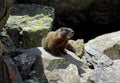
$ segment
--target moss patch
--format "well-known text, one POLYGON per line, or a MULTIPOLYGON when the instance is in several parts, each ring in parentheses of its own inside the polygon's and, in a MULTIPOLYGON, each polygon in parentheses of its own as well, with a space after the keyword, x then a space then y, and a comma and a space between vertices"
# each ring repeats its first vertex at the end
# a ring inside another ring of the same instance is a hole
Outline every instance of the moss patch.
POLYGON ((7 34, 9 34, 13 41, 15 41, 15 43, 16 47, 27 48, 36 47, 41 46, 41 41, 44 36, 51 30, 54 17, 54 9, 50 7, 38 5, 32 4, 15 4, 14 8, 13 9, 12 13, 7 22, 7 25, 5 25, 9 28, 6 30, 10 33, 7 34), (13 32, 16 31, 15 33, 13 32))

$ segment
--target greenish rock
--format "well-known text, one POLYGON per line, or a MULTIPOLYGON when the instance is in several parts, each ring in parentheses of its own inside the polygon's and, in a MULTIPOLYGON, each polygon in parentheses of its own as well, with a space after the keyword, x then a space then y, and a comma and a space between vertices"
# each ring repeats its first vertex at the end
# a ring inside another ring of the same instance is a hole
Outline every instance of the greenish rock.
POLYGON ((52 29, 52 25, 54 17, 54 9, 51 7, 44 6, 33 4, 15 4, 11 15, 8 20, 6 25, 7 29, 8 36, 9 34, 15 44, 16 47, 27 48, 35 47, 40 46, 41 46, 41 41, 44 36, 52 29))

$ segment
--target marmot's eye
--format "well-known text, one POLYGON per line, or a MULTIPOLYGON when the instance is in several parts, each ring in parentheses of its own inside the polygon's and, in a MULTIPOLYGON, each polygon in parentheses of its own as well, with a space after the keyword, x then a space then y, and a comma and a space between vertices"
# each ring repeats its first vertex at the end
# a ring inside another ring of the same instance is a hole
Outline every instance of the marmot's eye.
POLYGON ((66 29, 65 31, 68 32, 66 31, 70 31, 66 29))
POLYGON ((65 29, 61 28, 61 32, 62 31, 65 29))

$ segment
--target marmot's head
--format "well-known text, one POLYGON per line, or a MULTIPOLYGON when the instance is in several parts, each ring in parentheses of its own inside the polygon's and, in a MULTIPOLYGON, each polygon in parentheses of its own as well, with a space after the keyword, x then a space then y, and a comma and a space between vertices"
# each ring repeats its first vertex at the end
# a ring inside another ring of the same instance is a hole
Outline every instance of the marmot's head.
POLYGON ((74 31, 70 28, 62 27, 57 30, 60 37, 61 38, 65 38, 69 39, 74 35, 74 31), (60 32, 60 33, 59 34, 59 32, 60 32))

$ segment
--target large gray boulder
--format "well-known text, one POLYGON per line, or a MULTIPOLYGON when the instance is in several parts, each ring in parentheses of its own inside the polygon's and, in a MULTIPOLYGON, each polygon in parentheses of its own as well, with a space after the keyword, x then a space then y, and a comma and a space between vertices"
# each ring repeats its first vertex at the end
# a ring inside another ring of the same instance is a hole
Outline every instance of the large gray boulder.
POLYGON ((84 45, 87 46, 93 46, 97 48, 95 49, 97 49, 101 52, 105 54, 112 59, 120 59, 119 52, 119 47, 120 35, 120 31, 116 31, 118 32, 114 32, 106 34, 96 37, 96 38, 89 41, 84 45))
POLYGON ((86 45, 85 48, 85 54, 86 60, 96 68, 98 66, 107 66, 105 67, 110 66, 113 64, 113 61, 106 55, 102 53, 95 47, 91 45, 86 45))
POLYGON ((120 43, 119 45, 120 39, 120 31, 115 32, 111 33, 110 33, 99 36, 94 39, 93 39, 89 41, 85 45, 85 53, 86 59, 91 65, 92 63, 93 69, 94 69, 89 77, 88 83, 119 83, 120 81, 119 77, 120 71, 119 73, 120 65, 119 67, 120 63, 120 60, 119 62, 120 56, 119 52, 120 50, 120 43), (113 60, 116 59, 118 60, 113 60))
POLYGON ((2 31, 2 29, 5 25, 10 13, 11 13, 12 8, 13 6, 14 0, 1 0, 0 5, 0 31, 2 31))
POLYGON ((35 47, 41 46, 41 41, 44 36, 52 29, 52 25, 54 17, 54 9, 51 7, 43 6, 35 4, 15 4, 13 8, 12 14, 10 16, 8 20, 6 25, 7 29, 7 33, 10 37, 14 43, 16 47, 26 48, 35 47))
POLYGON ((115 60, 112 66, 108 67, 106 67, 102 66, 95 69, 89 79, 89 83, 120 83, 120 70, 119 72, 120 68, 120 60, 115 60))
POLYGON ((29 83, 29 81, 34 81, 35 83, 38 82, 43 83, 47 83, 47 82, 44 72, 43 64, 41 55, 41 51, 37 48, 33 48, 29 49, 23 50, 25 49, 21 50, 18 51, 22 53, 19 54, 15 54, 18 55, 13 58, 13 59, 19 70, 20 74, 23 79, 23 81, 26 81, 24 82, 29 83))

